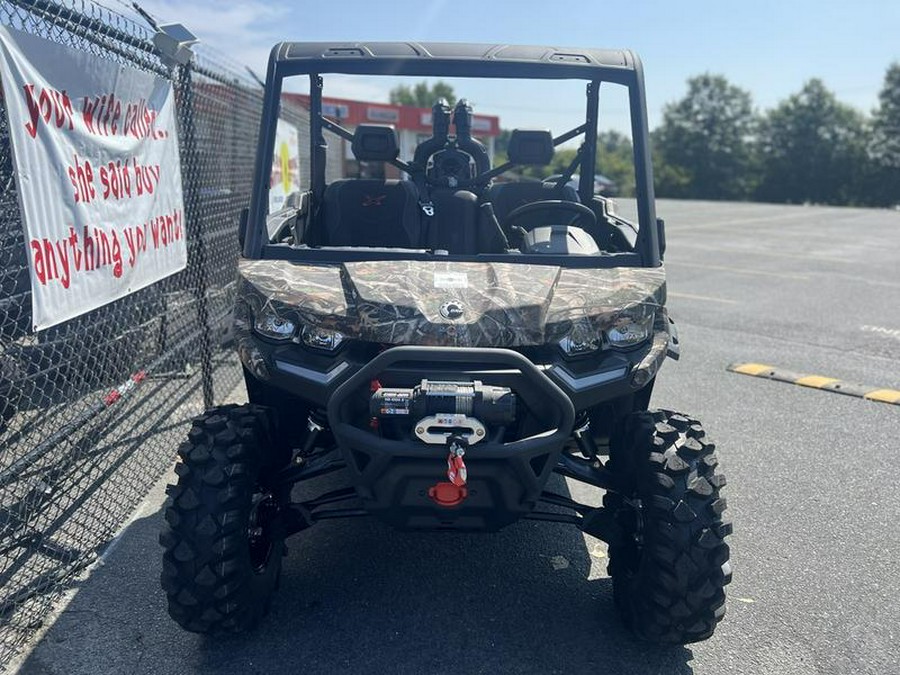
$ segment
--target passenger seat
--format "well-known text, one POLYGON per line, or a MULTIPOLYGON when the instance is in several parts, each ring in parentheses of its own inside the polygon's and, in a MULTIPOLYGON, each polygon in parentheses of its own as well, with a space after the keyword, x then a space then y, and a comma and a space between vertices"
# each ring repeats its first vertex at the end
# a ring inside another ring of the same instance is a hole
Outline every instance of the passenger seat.
MULTIPOLYGON (((411 181, 370 179, 341 179, 329 184, 324 193, 319 226, 324 226, 321 244, 331 246, 422 248, 424 237, 416 188, 411 181)), ((357 161, 389 161, 397 158, 399 150, 396 134, 392 126, 361 124, 356 128, 351 148, 357 161)))

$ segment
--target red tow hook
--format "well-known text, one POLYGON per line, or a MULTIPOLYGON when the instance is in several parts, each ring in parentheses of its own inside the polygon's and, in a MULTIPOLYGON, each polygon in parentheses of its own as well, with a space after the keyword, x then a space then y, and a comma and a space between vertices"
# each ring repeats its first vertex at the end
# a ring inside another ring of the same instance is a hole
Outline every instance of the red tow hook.
POLYGON ((449 482, 439 482, 430 488, 428 494, 431 499, 438 505, 442 507, 449 508, 457 506, 468 497, 468 492, 466 486, 457 486, 449 482))
POLYGON ((458 436, 452 436, 448 439, 449 453, 447 461, 447 475, 450 482, 439 482, 429 489, 429 497, 438 505, 447 508, 458 506, 468 495, 468 491, 465 486, 467 481, 467 469, 463 458, 468 444, 466 440, 458 436))

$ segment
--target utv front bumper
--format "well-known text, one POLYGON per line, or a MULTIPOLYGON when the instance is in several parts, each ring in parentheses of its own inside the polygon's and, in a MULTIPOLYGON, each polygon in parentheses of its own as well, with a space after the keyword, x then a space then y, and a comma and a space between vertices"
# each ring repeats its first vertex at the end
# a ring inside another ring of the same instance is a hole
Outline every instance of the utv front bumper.
MULTIPOLYGON (((678 359, 678 341, 672 323, 662 308, 657 314, 652 339, 630 350, 619 352, 607 350, 582 358, 567 359, 553 346, 523 348, 531 363, 564 392, 578 412, 604 402, 638 392, 653 379, 667 354, 678 359)), ((325 407, 338 389, 355 372, 376 357, 379 345, 358 341, 351 341, 334 354, 308 349, 294 343, 275 344, 259 338, 248 329, 249 323, 236 329, 241 360, 252 376, 276 388, 290 392, 317 407, 325 407)), ((454 362, 451 369, 431 361, 423 361, 415 373, 419 378, 440 379, 452 371, 456 377, 483 379, 484 363, 469 356, 469 363, 454 362)), ((497 384, 508 386, 503 372, 494 373, 497 384)), ((470 349, 453 347, 446 349, 474 352, 470 349)), ((478 348, 475 352, 483 353, 489 350, 478 348)))
POLYGON ((342 383, 331 395, 328 406, 328 420, 365 510, 402 529, 449 529, 496 530, 533 511, 572 431, 576 413, 568 396, 542 371, 521 354, 504 349, 420 347, 401 346, 384 351, 342 383), (446 372, 450 376, 477 366, 486 383, 510 387, 527 410, 528 423, 515 430, 496 430, 483 441, 471 446, 466 454, 468 477, 464 500, 451 508, 434 500, 435 487, 446 479, 448 449, 443 445, 428 445, 415 438, 386 438, 373 428, 365 407, 373 382, 384 382, 394 386, 412 386, 421 379, 424 367, 430 373, 446 372))

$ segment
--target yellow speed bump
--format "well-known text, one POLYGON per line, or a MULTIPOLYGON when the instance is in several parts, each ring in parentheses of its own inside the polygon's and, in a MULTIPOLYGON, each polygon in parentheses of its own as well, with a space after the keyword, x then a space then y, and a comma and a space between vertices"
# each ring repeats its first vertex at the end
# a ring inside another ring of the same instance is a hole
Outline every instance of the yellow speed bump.
POLYGON ((727 370, 732 372, 799 385, 890 404, 900 405, 900 390, 889 389, 869 386, 848 382, 835 378, 794 372, 759 363, 736 363, 728 366, 727 370))
POLYGON ((773 371, 775 369, 768 365, 753 363, 747 363, 743 364, 736 364, 729 366, 729 370, 739 373, 754 376, 760 376, 769 371, 773 371))
POLYGON ((877 389, 866 394, 863 397, 869 400, 879 401, 896 404, 900 403, 900 391, 888 389, 877 389))
POLYGON ((838 379, 825 377, 814 375, 809 375, 798 379, 793 383, 803 386, 815 388, 821 388, 827 385, 841 382, 838 379))

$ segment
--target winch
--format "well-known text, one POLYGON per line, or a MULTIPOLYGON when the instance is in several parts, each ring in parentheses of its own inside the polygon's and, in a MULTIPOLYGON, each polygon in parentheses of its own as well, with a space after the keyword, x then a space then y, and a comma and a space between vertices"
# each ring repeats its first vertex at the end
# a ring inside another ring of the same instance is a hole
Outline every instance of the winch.
POLYGON ((481 381, 465 382, 431 381, 423 379, 419 385, 409 388, 380 387, 373 391, 370 401, 370 414, 373 418, 398 420, 404 417, 409 420, 416 436, 424 442, 431 444, 444 444, 451 435, 455 434, 465 438, 471 444, 476 443, 486 436, 486 425, 499 426, 510 424, 515 420, 516 401, 515 394, 507 387, 484 385, 481 381))

